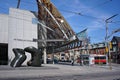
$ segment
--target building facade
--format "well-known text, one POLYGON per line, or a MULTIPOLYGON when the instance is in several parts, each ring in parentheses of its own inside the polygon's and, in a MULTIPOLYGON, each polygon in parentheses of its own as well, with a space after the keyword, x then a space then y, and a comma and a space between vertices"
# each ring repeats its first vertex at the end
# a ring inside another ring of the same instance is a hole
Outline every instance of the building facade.
POLYGON ((112 62, 115 63, 119 63, 120 65, 120 37, 114 36, 111 41, 112 45, 111 56, 112 54, 112 62))
POLYGON ((2 14, 0 14, 0 65, 7 65, 8 63, 8 20, 9 22, 8 18, 9 19, 8 15, 2 14))
POLYGON ((102 43, 92 44, 90 50, 90 54, 105 55, 106 55, 106 51, 105 50, 106 46, 104 42, 102 43))
MULTIPOLYGON (((13 59, 15 56, 15 55, 12 50, 14 49, 12 48, 19 48, 24 49, 24 48, 29 46, 33 46, 37 48, 38 47, 37 42, 32 42, 34 37, 36 40, 38 36, 37 29, 37 23, 34 23, 34 19, 36 18, 36 14, 34 12, 23 10, 12 8, 10 8, 9 11, 9 15, 5 15, 1 14, 0 17, 0 37, 1 35, 0 44, 0 64, 3 65, 9 65, 9 64, 13 59)), ((26 62, 31 59, 31 54, 30 54, 26 52, 27 59, 26 60, 23 64, 26 65, 26 62)))

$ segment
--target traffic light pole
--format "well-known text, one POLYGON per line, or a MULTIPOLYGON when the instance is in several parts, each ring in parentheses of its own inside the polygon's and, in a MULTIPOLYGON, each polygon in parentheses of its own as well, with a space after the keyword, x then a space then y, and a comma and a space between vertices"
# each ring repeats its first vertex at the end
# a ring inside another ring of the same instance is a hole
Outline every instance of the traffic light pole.
POLYGON ((112 69, 111 63, 111 59, 110 46, 108 40, 108 26, 109 20, 113 18, 119 14, 116 14, 112 16, 105 20, 106 26, 106 32, 105 41, 107 44, 108 49, 108 53, 109 57, 108 55, 109 67, 111 71, 112 69))

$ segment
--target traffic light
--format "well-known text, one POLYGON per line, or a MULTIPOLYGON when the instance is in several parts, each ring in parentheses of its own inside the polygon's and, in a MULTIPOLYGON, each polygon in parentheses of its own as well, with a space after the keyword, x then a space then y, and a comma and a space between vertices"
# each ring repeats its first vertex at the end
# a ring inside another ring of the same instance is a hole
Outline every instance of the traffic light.
POLYGON ((112 42, 109 42, 109 46, 111 50, 112 48, 112 42))
POLYGON ((108 54, 108 47, 106 47, 105 50, 108 54))

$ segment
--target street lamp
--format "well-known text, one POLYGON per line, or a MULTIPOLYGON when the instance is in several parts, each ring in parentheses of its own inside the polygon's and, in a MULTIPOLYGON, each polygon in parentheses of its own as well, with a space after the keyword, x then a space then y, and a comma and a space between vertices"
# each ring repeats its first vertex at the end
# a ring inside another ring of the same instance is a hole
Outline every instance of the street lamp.
POLYGON ((107 39, 111 37, 114 33, 120 32, 120 28, 118 29, 117 29, 113 31, 112 32, 108 37, 107 35, 107 39))
POLYGON ((119 14, 116 14, 110 17, 105 20, 106 26, 106 35, 105 39, 107 42, 108 32, 108 26, 109 20, 113 18, 119 14))
MULTIPOLYGON (((111 64, 111 59, 110 48, 110 44, 108 45, 107 43, 108 47, 108 53, 109 51, 108 55, 109 53, 109 59, 110 69, 112 69, 111 64)), ((112 32, 108 37, 107 35, 107 39, 108 39, 115 33, 120 32, 120 28, 118 29, 117 29, 113 31, 112 32)))
POLYGON ((62 23, 64 22, 64 20, 60 18, 57 18, 55 19, 62 23))
POLYGON ((111 59, 110 48, 108 44, 108 37, 109 39, 108 34, 108 26, 109 20, 113 18, 119 14, 116 14, 110 17, 105 20, 106 26, 106 31, 105 42, 106 42, 108 47, 108 50, 109 54, 108 52, 109 57, 108 60, 109 58, 109 63, 110 69, 112 69, 111 64, 111 59))

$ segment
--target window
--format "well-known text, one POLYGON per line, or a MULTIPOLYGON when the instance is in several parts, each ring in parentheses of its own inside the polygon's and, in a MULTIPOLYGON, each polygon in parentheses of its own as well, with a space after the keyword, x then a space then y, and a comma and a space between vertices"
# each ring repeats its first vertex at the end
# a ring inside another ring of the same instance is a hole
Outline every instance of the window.
POLYGON ((117 44, 115 40, 114 42, 111 43, 113 44, 117 44))
POLYGON ((113 51, 115 52, 116 51, 116 47, 113 47, 113 51))
POLYGON ((65 56, 65 54, 61 54, 61 56, 65 56))

